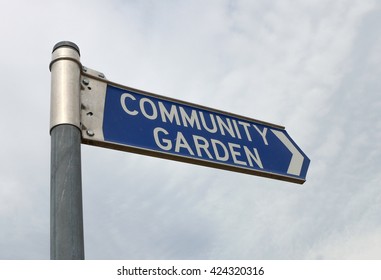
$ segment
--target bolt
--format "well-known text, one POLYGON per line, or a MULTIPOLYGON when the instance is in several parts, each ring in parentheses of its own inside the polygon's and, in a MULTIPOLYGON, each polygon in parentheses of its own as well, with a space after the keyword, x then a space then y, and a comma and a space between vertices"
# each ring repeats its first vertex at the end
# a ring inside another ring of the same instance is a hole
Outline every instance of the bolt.
POLYGON ((84 85, 87 85, 85 86, 89 85, 89 80, 85 78, 82 80, 82 81, 84 85))
POLYGON ((95 134, 93 130, 88 129, 86 132, 88 136, 93 137, 95 134))

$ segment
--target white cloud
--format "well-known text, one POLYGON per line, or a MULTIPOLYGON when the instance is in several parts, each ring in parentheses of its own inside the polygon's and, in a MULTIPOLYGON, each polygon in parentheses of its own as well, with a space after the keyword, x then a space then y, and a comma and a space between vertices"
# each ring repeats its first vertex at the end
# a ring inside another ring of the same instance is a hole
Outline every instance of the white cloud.
POLYGON ((349 229, 345 232, 330 236, 324 241, 321 242, 324 244, 317 244, 317 246, 311 250, 311 254, 307 256, 307 258, 316 259, 339 259, 350 260, 352 259, 357 260, 361 259, 370 260, 379 260, 381 256, 380 248, 381 242, 379 237, 381 232, 381 228, 376 228, 374 229, 349 229))
POLYGON ((255 118, 285 125, 290 134, 312 160, 306 184, 301 187, 288 183, 91 147, 83 147, 83 181, 86 247, 86 256, 91 259, 152 258, 241 258, 297 259, 302 258, 364 259, 381 257, 378 247, 380 198, 379 186, 380 130, 379 114, 381 107, 379 96, 380 84, 378 27, 381 22, 375 1, 337 1, 238 1, 184 1, 180 2, 136 1, 34 1, 13 1, 0 11, 0 31, 6 44, 1 44, 2 101, 0 105, 2 139, 0 149, 0 222, 1 258, 49 258, 49 99, 50 77, 48 67, 52 45, 61 40, 72 40, 80 46, 82 62, 87 66, 103 72, 113 81, 154 92, 255 118))

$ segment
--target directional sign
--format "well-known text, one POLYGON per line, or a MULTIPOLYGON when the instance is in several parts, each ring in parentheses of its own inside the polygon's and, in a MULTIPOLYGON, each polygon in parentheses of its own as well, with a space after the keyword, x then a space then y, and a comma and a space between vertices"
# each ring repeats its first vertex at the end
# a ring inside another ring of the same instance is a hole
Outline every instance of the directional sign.
POLYGON ((289 136, 284 127, 197 105, 122 86, 100 78, 91 73, 83 73, 82 108, 83 143, 195 164, 288 181, 298 183, 304 183, 310 160, 289 136))

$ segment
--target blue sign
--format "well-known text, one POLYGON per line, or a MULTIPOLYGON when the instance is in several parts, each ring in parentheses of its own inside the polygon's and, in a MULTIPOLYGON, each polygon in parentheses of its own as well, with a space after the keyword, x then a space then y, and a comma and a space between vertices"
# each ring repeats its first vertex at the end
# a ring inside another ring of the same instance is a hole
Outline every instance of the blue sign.
POLYGON ((107 84, 103 116, 103 137, 107 147, 158 157, 217 168, 300 183, 304 182, 310 161, 282 127, 224 112, 140 91, 107 84))

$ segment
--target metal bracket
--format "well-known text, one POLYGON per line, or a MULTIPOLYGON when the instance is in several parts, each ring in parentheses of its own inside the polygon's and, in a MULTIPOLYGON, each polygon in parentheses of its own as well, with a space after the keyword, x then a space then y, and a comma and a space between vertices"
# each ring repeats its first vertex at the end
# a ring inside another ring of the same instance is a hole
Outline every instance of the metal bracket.
POLYGON ((82 142, 86 139, 88 139, 100 141, 104 141, 103 130, 102 131, 103 119, 103 110, 105 102, 106 91, 107 85, 107 81, 104 74, 100 72, 94 70, 83 66, 81 76, 81 120, 82 142))

